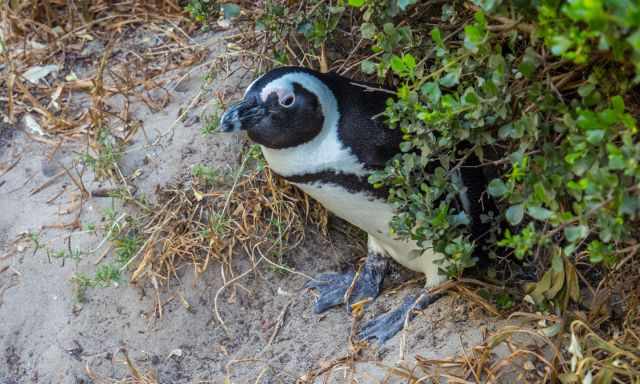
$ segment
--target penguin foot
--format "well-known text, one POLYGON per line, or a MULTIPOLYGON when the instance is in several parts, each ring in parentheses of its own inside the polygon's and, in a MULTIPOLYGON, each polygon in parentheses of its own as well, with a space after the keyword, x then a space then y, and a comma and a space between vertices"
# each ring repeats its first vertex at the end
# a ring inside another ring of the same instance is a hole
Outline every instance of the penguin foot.
POLYGON ((314 305, 314 313, 321 313, 334 306, 344 303, 346 294, 353 284, 355 284, 347 301, 349 310, 351 304, 367 298, 375 298, 379 295, 387 266, 387 259, 382 255, 374 252, 370 252, 360 273, 354 283, 355 272, 350 272, 342 274, 338 273, 327 273, 319 275, 317 278, 307 283, 304 287, 316 289, 320 295, 314 305))
MULTIPOLYGON (((354 271, 342 274, 338 273, 328 273, 322 274, 306 284, 305 287, 316 289, 320 294, 314 305, 314 312, 319 314, 330 308, 344 303, 345 295, 351 286, 355 275, 354 271)), ((348 304, 350 304, 366 298, 374 298, 378 296, 381 284, 376 283, 375 279, 371 276, 367 274, 365 269, 358 277, 352 292, 348 299, 348 304)))
POLYGON ((398 333, 404 326, 405 321, 408 315, 410 322, 414 316, 413 310, 422 310, 432 303, 438 300, 443 295, 428 295, 426 293, 417 298, 413 295, 406 297, 402 305, 396 309, 379 316, 365 323, 358 333, 358 339, 363 340, 376 339, 379 345, 381 345, 398 333))

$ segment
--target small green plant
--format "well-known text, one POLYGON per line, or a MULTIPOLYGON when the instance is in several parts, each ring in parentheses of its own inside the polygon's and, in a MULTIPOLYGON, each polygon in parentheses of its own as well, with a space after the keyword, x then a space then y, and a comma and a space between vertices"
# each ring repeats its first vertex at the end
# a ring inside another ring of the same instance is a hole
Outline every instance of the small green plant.
POLYGON ((217 16, 219 10, 219 6, 217 0, 190 0, 188 4, 185 7, 185 11, 188 12, 193 19, 201 23, 211 19, 217 16))
MULTIPOLYGON (((103 216, 104 222, 103 229, 107 238, 111 243, 113 247, 113 259, 111 262, 99 265, 92 277, 81 273, 77 273, 72 277, 72 281, 75 285, 76 289, 76 296, 79 301, 85 301, 87 288, 104 287, 121 282, 121 271, 140 250, 144 242, 139 232, 140 224, 135 218, 127 214, 120 214, 115 208, 106 208, 103 212, 103 216)), ((52 258, 71 259, 77 262, 82 253, 77 251, 67 253, 63 251, 50 254, 52 258)))
POLYGON ((55 251, 47 248, 46 253, 47 251, 47 256, 49 260, 54 259, 61 260, 63 266, 67 260, 75 262, 77 266, 80 261, 83 255, 82 251, 78 249, 68 250, 59 250, 55 251))
POLYGON ((514 305, 515 303, 513 298, 510 294, 505 292, 502 292, 496 295, 495 296, 495 300, 497 308, 502 310, 506 310, 511 309, 514 305))
POLYGON ((120 267, 116 264, 110 264, 99 265, 96 271, 95 276, 92 280, 93 282, 93 286, 100 287, 105 287, 114 284, 119 283, 121 279, 120 267))
POLYGON ((93 280, 85 274, 77 273, 72 276, 71 280, 74 285, 75 297, 77 301, 81 303, 86 301, 86 295, 87 289, 93 286, 93 280))
POLYGON ((93 155, 88 151, 82 154, 80 159, 82 163, 91 168, 97 180, 109 177, 113 177, 116 175, 115 171, 121 158, 123 153, 120 145, 115 137, 111 135, 107 129, 102 129, 98 134, 93 151, 93 155))
POLYGON ((118 217, 118 213, 114 208, 108 207, 103 210, 103 218, 105 222, 104 228, 107 232, 110 240, 116 239, 120 234, 124 227, 124 223, 118 217))
POLYGON ((286 249, 287 249, 287 244, 283 240, 285 235, 286 227, 286 223, 277 217, 274 217, 269 220, 270 232, 269 230, 271 243, 272 253, 276 258, 275 260, 280 264, 284 263, 283 257, 286 249))
POLYGON ((75 297, 77 301, 81 303, 86 301, 87 296, 86 296, 88 288, 94 288, 98 287, 102 288, 119 283, 121 279, 120 271, 118 266, 114 264, 105 264, 99 266, 96 271, 94 277, 91 277, 83 273, 77 273, 72 276, 71 280, 75 287, 75 297))
POLYGON ((206 185, 212 185, 218 180, 220 176, 218 171, 211 167, 201 164, 197 164, 192 167, 191 172, 193 177, 198 179, 206 185))
POLYGON ((93 233, 95 234, 97 230, 97 226, 93 223, 85 223, 83 226, 83 230, 87 232, 93 233))
POLYGON ((40 249, 45 248, 43 244, 40 241, 40 234, 38 233, 33 232, 29 232, 28 235, 29 240, 33 243, 33 255, 35 255, 40 249))
POLYGON ((231 225, 231 220, 228 216, 221 212, 212 212, 209 217, 209 228, 207 229, 208 235, 212 234, 212 233, 221 238, 226 234, 229 229, 231 225))
POLYGON ((256 170, 260 172, 263 171, 267 164, 265 159, 264 158, 262 151, 259 145, 254 144, 250 147, 249 152, 249 157, 256 162, 255 163, 256 170))
POLYGON ((221 107, 216 103, 207 114, 202 115, 203 124, 200 132, 204 135, 208 135, 216 132, 218 128, 221 115, 221 107))
POLYGON ((131 232, 127 234, 118 238, 114 242, 115 248, 116 260, 118 263, 123 265, 127 263, 139 250, 143 242, 142 238, 138 235, 131 232))

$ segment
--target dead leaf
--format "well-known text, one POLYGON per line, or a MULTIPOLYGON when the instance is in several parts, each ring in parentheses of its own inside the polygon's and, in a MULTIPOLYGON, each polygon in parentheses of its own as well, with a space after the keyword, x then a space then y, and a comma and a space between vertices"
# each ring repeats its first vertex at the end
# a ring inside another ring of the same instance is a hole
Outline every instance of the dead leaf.
POLYGON ((24 126, 32 133, 36 134, 40 136, 45 136, 45 132, 43 131, 41 126, 37 121, 33 115, 29 113, 28 113, 24 115, 23 120, 24 126))
POLYGON ((57 72, 59 70, 59 66, 54 64, 42 66, 35 66, 30 68, 22 74, 22 77, 33 84, 38 84, 40 80, 44 78, 48 75, 53 72, 57 72))

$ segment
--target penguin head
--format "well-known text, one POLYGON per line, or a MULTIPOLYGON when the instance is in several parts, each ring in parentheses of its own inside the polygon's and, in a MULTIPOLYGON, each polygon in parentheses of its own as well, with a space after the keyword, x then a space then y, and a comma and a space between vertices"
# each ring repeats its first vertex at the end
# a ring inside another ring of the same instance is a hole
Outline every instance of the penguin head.
POLYGON ((328 104, 335 103, 335 99, 319 73, 307 69, 295 67, 285 67, 273 70, 255 80, 247 89, 242 100, 228 108, 222 116, 220 122, 220 131, 227 132, 247 131, 251 140, 268 148, 277 149, 291 148, 313 140, 322 130, 327 120, 325 114, 328 109, 328 104))

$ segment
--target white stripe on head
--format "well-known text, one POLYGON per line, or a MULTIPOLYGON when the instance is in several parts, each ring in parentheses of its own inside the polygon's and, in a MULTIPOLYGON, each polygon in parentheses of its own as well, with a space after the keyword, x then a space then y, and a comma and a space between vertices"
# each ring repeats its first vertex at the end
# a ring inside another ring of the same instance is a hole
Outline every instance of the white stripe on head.
POLYGON ((261 76, 260 76, 250 83, 250 84, 246 89, 243 95, 243 98, 247 97, 246 96, 252 88, 264 75, 263 75, 261 76))
POLYGON ((260 99, 265 103, 267 99, 272 93, 276 93, 278 95, 278 99, 281 100, 284 94, 293 94, 293 85, 291 81, 285 77, 282 77, 272 81, 263 87, 260 94, 260 99))
POLYGON ((265 100, 271 93, 280 90, 293 91, 293 84, 296 83, 317 96, 323 113, 324 121, 321 132, 310 141, 292 148, 274 149, 261 147, 266 159, 271 167, 276 173, 287 176, 324 171, 331 171, 349 173, 359 175, 369 174, 349 148, 339 141, 337 129, 340 117, 337 101, 332 91, 318 78, 305 72, 293 72, 284 75, 272 81, 264 86, 260 94, 261 99, 265 100))

